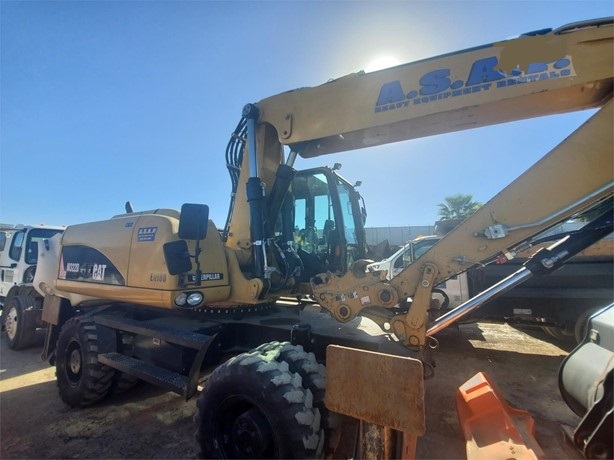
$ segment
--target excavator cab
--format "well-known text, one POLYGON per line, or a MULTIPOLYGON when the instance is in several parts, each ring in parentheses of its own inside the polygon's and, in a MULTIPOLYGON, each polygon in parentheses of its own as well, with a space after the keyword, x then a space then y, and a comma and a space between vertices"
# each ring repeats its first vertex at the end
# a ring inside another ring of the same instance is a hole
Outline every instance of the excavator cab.
POLYGON ((286 199, 291 201, 294 246, 303 264, 304 269, 301 277, 301 281, 308 281, 311 276, 322 272, 345 273, 353 261, 366 257, 366 243, 364 237, 364 206, 358 193, 351 184, 330 168, 322 167, 297 172, 292 182, 291 190, 286 199))
POLYGON ((243 110, 243 117, 231 137, 226 150, 227 167, 231 178, 231 201, 226 224, 221 234, 226 247, 235 250, 242 275, 249 279, 260 279, 264 286, 258 298, 266 298, 268 292, 310 292, 307 284, 314 275, 329 272, 340 276, 346 273, 353 262, 366 257, 367 247, 364 234, 366 212, 363 199, 352 185, 336 172, 341 166, 313 168, 299 171, 293 168, 295 161, 304 146, 294 145, 286 153, 283 142, 279 141, 279 130, 264 123, 257 130, 256 125, 260 123, 260 111, 255 104, 247 104, 243 110), (297 281, 305 286, 299 288, 297 281))

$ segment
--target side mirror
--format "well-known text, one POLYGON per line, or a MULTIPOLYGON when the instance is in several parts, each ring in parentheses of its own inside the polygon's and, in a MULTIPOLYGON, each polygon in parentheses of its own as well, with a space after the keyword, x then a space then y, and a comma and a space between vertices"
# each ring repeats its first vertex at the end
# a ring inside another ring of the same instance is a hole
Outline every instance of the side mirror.
POLYGON ((182 205, 179 224, 178 237, 184 240, 201 240, 205 238, 207 233, 209 216, 209 209, 207 205, 193 204, 186 203, 182 205))
POLYGON ((184 239, 163 244, 163 250, 165 261, 170 275, 176 275, 188 272, 192 269, 192 264, 186 241, 184 239))

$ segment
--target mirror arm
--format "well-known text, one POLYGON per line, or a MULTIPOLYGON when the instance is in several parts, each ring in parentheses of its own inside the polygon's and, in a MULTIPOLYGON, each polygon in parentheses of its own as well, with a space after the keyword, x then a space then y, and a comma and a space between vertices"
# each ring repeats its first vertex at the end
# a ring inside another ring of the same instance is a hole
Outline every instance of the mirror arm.
POLYGON ((196 266, 195 283, 193 283, 197 286, 200 286, 202 281, 202 273, 200 263, 200 254, 202 250, 201 251, 200 244, 200 240, 196 240, 196 244, 194 258, 195 258, 196 266))
POLYGON ((202 273, 200 263, 200 255, 202 251, 200 247, 200 240, 196 240, 196 245, 195 250, 193 255, 188 253, 189 259, 195 259, 196 266, 196 270, 194 274, 194 281, 190 281, 191 276, 189 272, 180 274, 179 284, 183 287, 194 286, 201 286, 202 282, 202 273))

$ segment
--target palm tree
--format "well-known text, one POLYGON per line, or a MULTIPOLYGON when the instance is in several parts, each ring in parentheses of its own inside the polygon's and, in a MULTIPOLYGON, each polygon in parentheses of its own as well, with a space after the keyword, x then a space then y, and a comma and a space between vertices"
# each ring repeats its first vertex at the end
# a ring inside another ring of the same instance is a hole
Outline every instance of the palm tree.
POLYGON ((477 211, 483 204, 472 200, 473 196, 469 194, 457 194, 451 196, 445 197, 445 203, 438 204, 439 209, 438 213, 442 220, 463 220, 477 211))

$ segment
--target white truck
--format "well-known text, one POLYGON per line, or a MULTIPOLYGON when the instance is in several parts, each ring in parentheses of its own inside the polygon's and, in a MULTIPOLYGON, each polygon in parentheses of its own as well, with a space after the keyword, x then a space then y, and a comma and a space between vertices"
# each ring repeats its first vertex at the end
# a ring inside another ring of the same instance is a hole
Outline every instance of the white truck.
POLYGON ((2 322, 7 336, 9 348, 20 349, 28 347, 34 343, 37 329, 44 327, 41 318, 43 298, 32 286, 37 262, 38 244, 44 240, 64 231, 64 227, 56 227, 40 225, 19 225, 6 227, 0 232, 0 307, 2 311, 2 322))

